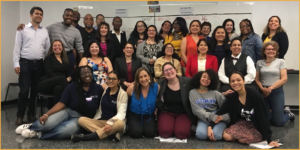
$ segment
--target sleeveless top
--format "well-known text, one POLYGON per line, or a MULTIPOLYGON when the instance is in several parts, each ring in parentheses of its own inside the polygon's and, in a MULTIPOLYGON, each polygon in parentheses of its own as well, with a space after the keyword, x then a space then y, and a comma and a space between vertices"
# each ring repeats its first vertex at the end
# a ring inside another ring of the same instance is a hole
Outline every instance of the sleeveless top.
POLYGON ((102 60, 102 62, 98 64, 96 64, 93 62, 88 58, 88 66, 90 66, 91 67, 93 71, 93 75, 94 79, 95 80, 97 84, 102 85, 100 84, 106 83, 106 80, 108 72, 108 67, 104 61, 103 57, 102 60))

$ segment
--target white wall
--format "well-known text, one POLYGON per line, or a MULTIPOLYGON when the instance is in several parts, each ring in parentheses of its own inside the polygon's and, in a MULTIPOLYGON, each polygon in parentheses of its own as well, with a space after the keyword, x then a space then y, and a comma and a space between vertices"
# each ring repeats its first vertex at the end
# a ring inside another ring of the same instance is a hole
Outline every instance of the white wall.
MULTIPOLYGON (((8 83, 12 82, 17 83, 18 81, 18 76, 14 71, 13 62, 12 57, 13 59, 13 53, 14 43, 15 39, 16 27, 20 22, 20 2, 1 2, 1 101, 4 101, 8 83)), ((17 99, 18 91, 18 87, 14 87, 10 89, 10 94, 9 92, 7 100, 16 99, 17 99)))

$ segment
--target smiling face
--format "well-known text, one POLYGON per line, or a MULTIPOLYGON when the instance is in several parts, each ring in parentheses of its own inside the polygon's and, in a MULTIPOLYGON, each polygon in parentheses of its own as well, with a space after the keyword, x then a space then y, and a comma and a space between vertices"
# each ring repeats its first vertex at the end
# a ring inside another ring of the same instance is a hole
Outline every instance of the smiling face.
POLYGON ((195 21, 190 25, 190 32, 193 34, 198 34, 200 32, 201 28, 199 23, 195 21))
POLYGON ((149 27, 147 32, 148 36, 149 37, 154 38, 156 34, 157 33, 155 28, 153 27, 149 27))
POLYGON ((242 35, 247 35, 251 33, 251 29, 249 23, 245 21, 242 21, 240 24, 240 30, 242 35))
POLYGON ((203 41, 201 41, 198 47, 198 50, 200 54, 207 54, 208 49, 208 45, 203 41))
POLYGON ((138 22, 137 25, 137 29, 138 33, 140 33, 141 34, 145 32, 146 28, 143 22, 138 22))
POLYGON ((245 80, 244 82, 244 80, 239 74, 235 73, 231 75, 230 80, 230 85, 232 89, 236 91, 240 91, 244 89, 245 80))
POLYGON ((112 73, 110 73, 107 78, 107 82, 106 82, 109 87, 112 88, 117 87, 120 82, 120 81, 117 76, 116 74, 112 73))
POLYGON ((269 58, 272 59, 276 57, 277 53, 276 49, 271 45, 269 45, 265 48, 264 53, 268 59, 269 58))
POLYGON ((148 73, 144 70, 142 70, 139 74, 139 82, 141 85, 141 86, 145 87, 149 85, 150 77, 148 73))
POLYGON ((124 47, 123 51, 125 55, 125 56, 130 57, 131 57, 134 52, 134 49, 132 45, 130 44, 126 44, 125 49, 124 47))
POLYGON ((280 25, 279 23, 279 19, 276 17, 272 17, 269 21, 268 25, 271 31, 272 30, 277 30, 280 25))
POLYGON ((165 49, 165 55, 168 56, 172 56, 174 52, 174 49, 171 44, 168 44, 165 49))
POLYGON ((215 37, 218 42, 223 42, 225 39, 226 34, 224 29, 222 28, 221 28, 217 29, 217 31, 215 33, 215 37))
POLYGON ((200 86, 208 87, 209 86, 211 82, 211 78, 209 76, 206 72, 204 72, 201 77, 200 80, 200 86))
POLYGON ((166 65, 165 65, 163 69, 163 73, 164 77, 168 80, 176 78, 176 72, 175 68, 172 68, 174 67, 168 64, 166 65))
POLYGON ((105 25, 101 25, 100 30, 100 35, 106 36, 108 32, 108 27, 105 25))
POLYGON ((96 17, 96 21, 97 27, 101 22, 105 22, 105 19, 102 15, 98 15, 97 19, 96 17))
POLYGON ((32 15, 30 13, 31 21, 37 24, 41 23, 41 22, 43 18, 43 13, 39 10, 35 9, 32 15))
POLYGON ((74 12, 70 10, 66 10, 64 14, 63 15, 64 24, 67 26, 70 26, 72 24, 74 15, 74 12))
POLYGON ((99 47, 96 43, 92 43, 90 46, 90 52, 92 56, 97 56, 99 52, 99 47))
POLYGON ((94 23, 93 17, 89 14, 88 14, 84 17, 84 21, 83 21, 86 28, 92 28, 94 23))
POLYGON ((56 40, 53 44, 53 49, 52 49, 54 54, 61 54, 61 53, 63 49, 61 42, 57 41, 56 40))
POLYGON ((173 24, 173 28, 176 33, 181 32, 181 27, 177 20, 175 20, 173 24))
POLYGON ((121 18, 117 17, 115 19, 114 17, 112 24, 114 28, 114 30, 120 30, 121 26, 122 26, 122 22, 121 18))
POLYGON ((83 83, 91 83, 92 81, 92 79, 93 75, 91 70, 87 67, 83 67, 82 69, 81 67, 80 74, 80 78, 83 83))
POLYGON ((80 21, 80 16, 79 12, 75 11, 74 12, 73 22, 78 23, 79 19, 80 21))
POLYGON ((163 26, 162 27, 163 32, 168 33, 170 31, 171 25, 169 22, 165 22, 163 26))
POLYGON ((239 40, 234 40, 231 45, 230 48, 231 52, 232 50, 232 55, 236 57, 241 53, 241 48, 242 50, 241 43, 239 40))
POLYGON ((227 21, 226 25, 225 26, 226 31, 227 33, 231 33, 233 29, 233 23, 231 21, 227 21))

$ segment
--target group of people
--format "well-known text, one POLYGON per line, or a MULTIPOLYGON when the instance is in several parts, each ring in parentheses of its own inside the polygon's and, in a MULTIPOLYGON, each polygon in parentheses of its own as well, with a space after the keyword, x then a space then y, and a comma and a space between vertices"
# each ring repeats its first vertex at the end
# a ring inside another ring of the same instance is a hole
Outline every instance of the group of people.
POLYGON ((278 143, 271 140, 270 124, 277 126, 284 126, 289 120, 293 121, 295 117, 288 107, 284 108, 284 92, 282 86, 287 80, 287 70, 285 65, 284 56, 288 48, 288 39, 278 16, 272 16, 268 21, 262 39, 255 33, 250 20, 245 19, 240 22, 241 35, 235 34, 235 27, 233 19, 226 19, 222 26, 217 26, 210 37, 211 26, 209 22, 192 21, 188 30, 185 18, 177 17, 172 23, 168 21, 163 22, 161 29, 158 33, 156 26, 152 25, 147 26, 142 20, 137 22, 128 40, 124 31, 121 31, 122 21, 121 17, 114 17, 112 31, 104 16, 100 14, 96 16, 96 26, 93 27, 94 22, 92 14, 84 15, 84 27, 79 26, 80 14, 72 9, 65 9, 62 22, 53 23, 45 28, 40 26, 43 16, 43 10, 39 7, 33 7, 30 11, 31 21, 26 25, 20 24, 17 31, 13 58, 15 71, 19 76, 20 89, 16 124, 20 125, 15 132, 25 137, 37 137, 41 139, 70 139, 74 142, 109 138, 118 141, 121 135, 127 131, 130 137, 134 138, 159 136, 166 138, 173 136, 182 139, 188 138, 191 133, 191 128, 196 127, 195 134, 198 139, 203 140, 209 139, 215 141, 223 139, 227 141, 238 141, 246 144, 267 140, 269 144, 278 147, 278 143), (46 94, 53 94, 55 98, 48 106, 49 110, 38 119, 34 115, 34 99, 38 92, 46 94), (27 120, 34 123, 21 125, 28 104, 27 120), (30 100, 28 97, 30 87, 30 100))

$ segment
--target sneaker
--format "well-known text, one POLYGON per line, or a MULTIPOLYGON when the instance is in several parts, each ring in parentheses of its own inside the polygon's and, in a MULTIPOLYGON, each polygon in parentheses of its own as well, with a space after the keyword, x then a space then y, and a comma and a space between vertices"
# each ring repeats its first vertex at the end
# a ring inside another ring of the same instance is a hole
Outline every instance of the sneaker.
POLYGON ((15 131, 17 135, 18 134, 21 134, 24 129, 28 129, 31 125, 32 124, 25 124, 18 126, 15 131))
POLYGON ((32 138, 37 137, 37 133, 35 131, 28 129, 24 129, 21 134, 23 137, 28 138, 32 138))
POLYGON ((290 121, 294 121, 295 120, 295 116, 294 113, 292 113, 289 107, 285 107, 284 112, 288 114, 289 115, 289 119, 290 121))
POLYGON ((119 142, 120 140, 120 133, 115 133, 117 134, 113 134, 109 136, 108 135, 108 139, 110 139, 110 140, 119 142))
POLYGON ((76 143, 80 141, 82 141, 82 139, 84 136, 84 134, 73 134, 71 137, 71 141, 74 143, 76 143))

